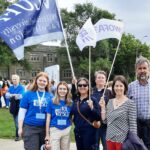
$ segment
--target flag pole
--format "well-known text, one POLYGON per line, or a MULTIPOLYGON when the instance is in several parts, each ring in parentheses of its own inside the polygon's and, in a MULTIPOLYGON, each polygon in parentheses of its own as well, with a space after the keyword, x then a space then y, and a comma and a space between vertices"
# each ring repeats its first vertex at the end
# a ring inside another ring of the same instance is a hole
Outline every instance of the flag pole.
POLYGON ((90 101, 91 88, 91 46, 89 46, 89 99, 90 101))
POLYGON ((58 8, 58 4, 57 0, 56 1, 56 5, 58 10, 58 14, 59 16, 62 29, 65 42, 67 53, 69 61, 69 62, 71 69, 73 80, 75 77, 74 71, 73 67, 70 55, 68 44, 66 39, 66 35, 64 30, 62 21, 60 13, 60 10, 58 8))
POLYGON ((108 77, 106 83, 103 94, 102 98, 103 96, 103 99, 107 88, 107 87, 110 77, 112 71, 116 58, 119 48, 121 40, 121 37, 118 43, 117 47, 113 61, 111 67, 108 77))

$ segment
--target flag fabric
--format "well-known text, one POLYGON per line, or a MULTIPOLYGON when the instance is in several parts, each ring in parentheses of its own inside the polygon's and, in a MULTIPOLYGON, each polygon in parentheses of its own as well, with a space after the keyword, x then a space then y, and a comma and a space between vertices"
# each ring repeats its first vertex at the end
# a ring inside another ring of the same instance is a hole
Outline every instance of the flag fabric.
POLYGON ((89 18, 85 23, 83 26, 80 30, 76 39, 76 43, 81 51, 82 51, 84 47, 88 46, 92 46, 95 47, 96 45, 96 33, 93 25, 91 21, 91 18, 89 18))
POLYGON ((5 12, 0 16, 0 36, 7 44, 13 51, 16 56, 19 60, 23 58, 24 56, 24 47, 33 45, 48 41, 55 40, 60 40, 64 39, 62 30, 61 21, 57 7, 55 0, 22 0, 17 3, 12 4, 11 6, 7 8, 5 12))
POLYGON ((97 38, 97 41, 109 38, 117 38, 119 40, 121 39, 123 32, 123 26, 124 28, 123 22, 114 20, 106 19, 101 19, 94 25, 95 29, 97 38))

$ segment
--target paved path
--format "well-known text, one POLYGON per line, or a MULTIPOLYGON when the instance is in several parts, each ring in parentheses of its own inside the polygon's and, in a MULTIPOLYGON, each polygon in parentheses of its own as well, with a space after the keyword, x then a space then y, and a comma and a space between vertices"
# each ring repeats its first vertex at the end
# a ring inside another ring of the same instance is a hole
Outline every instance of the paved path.
MULTIPOLYGON (((20 141, 15 142, 14 140, 6 139, 0 139, 0 150, 24 150, 23 145, 23 141, 22 140, 20 141)), ((76 150, 76 147, 75 143, 71 143, 71 145, 70 150, 76 150)))
MULTIPOLYGON (((24 150, 23 145, 23 141, 22 140, 20 141, 15 142, 14 140, 10 139, 0 139, 0 150, 24 150)), ((76 150, 76 146, 75 143, 71 143, 70 150, 76 150)))
MULTIPOLYGON (((22 140, 20 141, 15 142, 14 140, 6 139, 0 139, 0 150, 24 150, 23 145, 23 141, 22 140)), ((76 150, 76 147, 75 143, 71 143, 71 145, 70 150, 76 150)))

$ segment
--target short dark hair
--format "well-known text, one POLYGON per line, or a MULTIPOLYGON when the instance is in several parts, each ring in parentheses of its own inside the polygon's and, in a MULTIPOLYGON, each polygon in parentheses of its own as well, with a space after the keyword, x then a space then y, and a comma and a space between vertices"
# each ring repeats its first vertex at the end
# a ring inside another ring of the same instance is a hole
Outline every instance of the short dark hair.
POLYGON ((118 75, 114 77, 112 87, 112 91, 115 96, 116 94, 114 90, 114 88, 116 81, 120 81, 122 84, 123 82, 123 84, 125 88, 124 93, 126 96, 128 89, 128 83, 126 79, 123 75, 118 75))
POLYGON ((95 71, 95 75, 94 73, 95 78, 95 80, 98 74, 103 74, 107 79, 107 73, 106 72, 102 70, 95 71))

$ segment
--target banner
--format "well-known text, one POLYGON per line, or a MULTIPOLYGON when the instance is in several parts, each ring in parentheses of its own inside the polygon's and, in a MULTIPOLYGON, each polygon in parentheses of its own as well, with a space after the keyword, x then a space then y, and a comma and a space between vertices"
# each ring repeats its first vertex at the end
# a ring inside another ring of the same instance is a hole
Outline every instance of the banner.
POLYGON ((117 38, 119 40, 121 39, 123 32, 123 27, 124 27, 122 22, 108 19, 100 19, 94 26, 96 31, 97 39, 97 41, 109 38, 117 38))
POLYGON ((13 51, 16 56, 19 60, 23 58, 24 56, 24 46, 29 46, 52 40, 62 40, 63 38, 63 34, 62 29, 61 22, 56 4, 55 0, 22 0, 12 5, 8 8, 6 10, 0 17, 0 36, 8 45, 13 51))
POLYGON ((95 47, 96 45, 96 33, 93 25, 91 21, 91 18, 89 18, 85 23, 81 29, 80 30, 78 35, 76 39, 76 42, 80 50, 82 51, 85 46, 91 46, 95 47))

